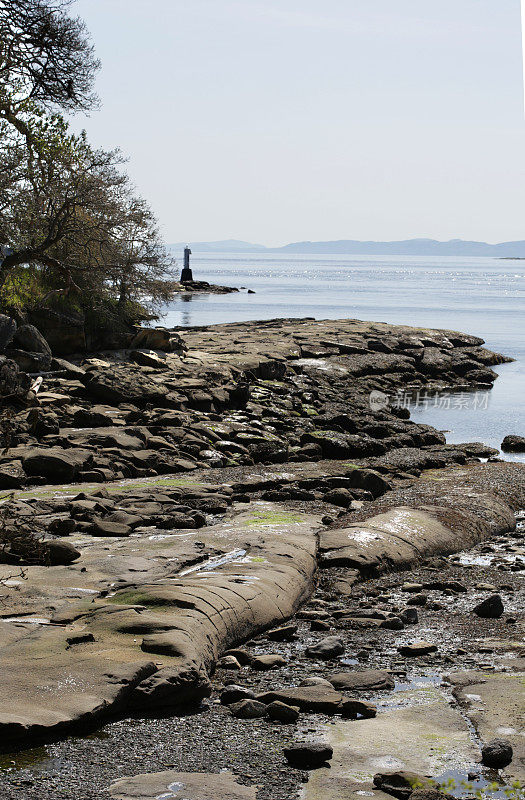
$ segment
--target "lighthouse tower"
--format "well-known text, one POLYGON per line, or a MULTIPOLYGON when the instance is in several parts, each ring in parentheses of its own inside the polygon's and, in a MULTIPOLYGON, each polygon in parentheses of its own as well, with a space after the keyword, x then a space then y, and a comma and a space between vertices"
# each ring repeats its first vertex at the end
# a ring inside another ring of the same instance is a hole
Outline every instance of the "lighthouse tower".
POLYGON ((188 282, 192 282, 193 278, 192 271, 190 267, 190 261, 191 249, 187 245, 184 250, 184 266, 182 270, 181 275, 180 282, 183 283, 188 282))

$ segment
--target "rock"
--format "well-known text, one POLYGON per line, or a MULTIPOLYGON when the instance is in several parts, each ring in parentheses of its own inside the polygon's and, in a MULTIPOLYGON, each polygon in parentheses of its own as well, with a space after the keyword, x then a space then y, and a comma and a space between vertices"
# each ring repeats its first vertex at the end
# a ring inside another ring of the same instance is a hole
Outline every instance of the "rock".
POLYGON ((223 705, 230 705, 246 699, 255 699, 255 693, 250 689, 246 687, 234 684, 232 684, 225 687, 220 694, 220 700, 223 705))
POLYGON ((498 594, 494 594, 484 600, 473 608, 473 613, 482 618, 492 618, 496 619, 501 617, 504 612, 504 607, 501 596, 498 594))
POLYGON ((430 779, 416 773, 408 771, 398 771, 389 773, 378 773, 374 775, 373 780, 374 786, 386 793, 403 800, 411 796, 412 792, 417 789, 433 789, 437 788, 436 783, 430 779))
POLYGON ((287 724, 291 724, 297 721, 300 715, 300 711, 298 707, 288 705, 280 701, 274 701, 267 706, 268 717, 272 720, 278 721, 287 724))
POLYGON ((127 525, 117 522, 111 521, 107 519, 95 518, 89 532, 94 536, 109 537, 125 537, 129 536, 131 532, 131 528, 127 525))
POLYGON ((380 622, 378 627, 389 630, 400 630, 404 629, 404 623, 402 619, 398 616, 391 616, 384 620, 380 621, 380 622))
POLYGON ((464 451, 469 456, 479 458, 487 458, 498 455, 499 451, 495 448, 486 445, 480 442, 472 442, 468 443, 462 443, 455 446, 464 451))
POLYGON ((370 492, 374 498, 380 497, 388 491, 392 489, 392 485, 376 471, 367 469, 355 469, 348 474, 351 483, 350 484, 352 488, 359 488, 370 492))
POLYGON ((318 444, 322 450, 323 457, 329 459, 334 459, 355 458, 380 455, 386 452, 386 447, 380 442, 367 436, 351 435, 328 430, 326 431, 319 431, 304 433, 301 439, 301 446, 312 442, 318 444))
POLYGON ((326 660, 333 659, 343 654, 345 649, 343 642, 339 637, 331 636, 333 637, 326 637, 319 642, 306 648, 305 653, 306 657, 326 660))
POLYGON ((349 490, 344 488, 336 488, 326 493, 323 498, 323 501, 327 503, 346 508, 350 505, 353 499, 353 496, 349 490))
POLYGON ((28 375, 21 371, 17 363, 3 356, 0 359, 0 396, 4 397, 12 395, 18 397, 26 397, 32 383, 32 379, 28 375))
POLYGON ((483 746, 482 751, 482 763, 486 766, 495 769, 501 769, 506 767, 512 762, 513 756, 513 749, 511 745, 507 740, 496 738, 483 746))
POLYGON ((319 743, 297 743, 283 749, 283 752, 289 764, 296 769, 314 769, 322 766, 333 757, 333 749, 330 745, 319 743))
POLYGON ((198 704, 202 699, 211 695, 212 689, 209 679, 203 668, 184 665, 180 667, 166 667, 162 668, 136 686, 130 698, 130 708, 137 710, 145 710, 152 711, 156 709, 164 710, 166 708, 198 704))
POLYGON ((376 706, 369 702, 358 700, 360 699, 345 697, 340 707, 340 711, 344 717, 349 718, 356 719, 361 717, 367 719, 376 717, 377 713, 377 709, 376 706))
POLYGON ((223 656, 230 655, 235 657, 239 663, 243 666, 250 665, 253 659, 253 655, 247 650, 240 648, 232 649, 225 652, 223 656))
POLYGON ((168 393, 168 388, 143 372, 139 367, 111 365, 109 368, 91 367, 82 378, 86 390, 91 397, 104 402, 115 403, 132 403, 140 405, 149 402, 159 405, 163 404, 168 393))
POLYGON ((420 641, 398 647, 398 652, 402 655, 409 657, 414 657, 423 656, 437 651, 438 649, 436 645, 423 641, 420 641))
POLYGON ((49 370, 51 362, 51 356, 43 353, 31 353, 24 350, 13 348, 9 348, 6 353, 19 367, 19 368, 25 372, 31 373, 44 372, 49 370))
POLYGON ((45 546, 50 566, 59 565, 68 565, 80 558, 81 554, 71 543, 57 539, 46 541, 45 546))
POLYGON ((78 473, 92 456, 92 452, 78 448, 72 448, 67 450, 56 447, 48 448, 28 448, 22 456, 22 462, 25 472, 29 475, 44 476, 51 483, 73 482, 78 473))
POLYGON ((401 587, 403 591, 409 593, 413 593, 417 594, 418 593, 424 588, 422 584, 418 583, 406 583, 401 587))
POLYGON ((132 350, 130 353, 130 359, 135 363, 141 366, 146 366, 158 369, 166 369, 167 367, 166 361, 152 350, 132 350))
POLYGON ((263 703, 253 699, 245 699, 232 704, 229 707, 234 717, 242 719, 253 719, 265 717, 267 713, 267 706, 263 703))
POLYGON ((272 691, 258 695, 257 699, 267 704, 278 700, 289 705, 297 706, 301 711, 305 712, 322 713, 331 715, 337 713, 343 700, 343 695, 337 691, 330 685, 312 685, 308 686, 304 686, 272 691))
POLYGON ((279 628, 271 630, 266 633, 267 638, 273 641, 288 641, 292 639, 297 632, 298 626, 294 624, 290 624, 288 625, 279 627, 279 628))
POLYGON ((326 679, 321 677, 315 676, 311 676, 306 678, 300 683, 300 687, 315 686, 323 686, 329 688, 333 688, 332 684, 326 679))
POLYGON ((22 463, 20 459, 0 464, 0 490, 11 489, 20 489, 24 484, 26 479, 26 475, 22 467, 22 463))
POLYGON ((504 439, 501 445, 501 450, 508 452, 525 452, 525 437, 514 435, 507 435, 504 439))
POLYGON ((17 326, 15 320, 4 314, 0 314, 0 353, 4 353, 11 343, 15 334, 17 326))
POLYGON ((251 664, 252 668, 259 671, 265 671, 278 668, 286 665, 287 661, 284 657, 278 654, 267 654, 256 656, 252 659, 251 664))
POLYGON ((395 688, 395 681, 391 674, 384 670, 366 670, 364 671, 349 671, 334 673, 327 676, 327 679, 335 689, 346 691, 368 691, 390 689, 395 688))
POLYGON ((404 624, 407 625, 417 624, 419 621, 419 617, 417 609, 410 607, 402 610, 399 615, 404 624))
POLYGON ((407 600, 407 605, 412 606, 421 606, 419 607, 425 606, 428 600, 428 595, 423 593, 419 593, 414 595, 407 600))
POLYGON ((52 355, 50 346, 37 328, 29 323, 18 327, 13 339, 13 345, 22 350, 32 353, 42 354, 46 356, 46 362, 50 367, 52 355))
MULTIPOLYGON (((410 795, 410 800, 455 800, 454 796, 443 791, 443 789, 433 788, 416 788, 410 795)), ((471 781, 471 778, 467 779, 471 781)))
POLYGON ((237 659, 232 655, 224 655, 217 663, 216 667, 229 670, 241 670, 241 665, 237 659))
POLYGON ((130 348, 135 349, 159 350, 166 352, 176 352, 181 353, 187 350, 182 338, 174 332, 162 327, 156 328, 138 328, 134 337, 130 343, 130 348))
POLYGON ((64 372, 68 378, 78 379, 85 374, 85 370, 81 367, 65 359, 55 357, 52 360, 51 365, 51 369, 58 372, 64 372))
POLYGON ((313 619, 310 623, 310 631, 321 631, 326 632, 330 630, 331 626, 329 622, 323 620, 319 620, 313 619))

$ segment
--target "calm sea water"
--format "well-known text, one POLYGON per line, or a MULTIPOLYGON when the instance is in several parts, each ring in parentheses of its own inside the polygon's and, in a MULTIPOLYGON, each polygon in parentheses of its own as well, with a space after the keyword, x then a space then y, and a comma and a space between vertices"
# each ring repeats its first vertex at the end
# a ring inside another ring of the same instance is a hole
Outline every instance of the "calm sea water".
MULTIPOLYGON (((448 442, 482 441, 497 448, 506 434, 525 435, 525 261, 510 261, 485 258, 362 257, 237 254, 204 254, 192 256, 194 279, 253 289, 256 293, 249 296, 244 290, 240 294, 178 297, 169 307, 163 322, 170 326, 188 326, 284 317, 349 318, 459 330, 483 337, 489 348, 513 357, 517 361, 495 368, 500 375, 486 403, 482 397, 468 403, 452 403, 450 408, 413 408, 412 418, 446 431, 448 442)), ((503 457, 525 461, 525 454, 503 457)))

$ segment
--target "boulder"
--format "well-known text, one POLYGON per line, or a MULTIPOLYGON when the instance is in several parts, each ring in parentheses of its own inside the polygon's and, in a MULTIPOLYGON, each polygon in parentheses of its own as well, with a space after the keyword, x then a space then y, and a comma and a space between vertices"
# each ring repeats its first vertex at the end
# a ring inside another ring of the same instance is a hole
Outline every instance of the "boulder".
POLYGON ((4 314, 0 314, 0 353, 4 353, 11 343, 15 334, 17 327, 15 320, 4 314))
POLYGON ((49 448, 28 448, 22 458, 23 468, 28 475, 44 476, 51 484, 74 481, 78 473, 92 457, 92 452, 78 448, 64 449, 57 447, 49 448))
POLYGON ((169 707, 199 704, 202 699, 210 696, 212 689, 208 676, 203 667, 183 665, 162 668, 136 686, 130 698, 130 708, 134 710, 162 710, 169 707))
POLYGON ((483 746, 482 751, 482 764, 490 768, 497 769, 503 769, 512 762, 513 756, 513 749, 511 745, 507 740, 496 738, 483 746))
POLYGON ((362 701, 356 698, 351 698, 345 697, 340 707, 340 711, 344 717, 354 719, 361 718, 368 719, 376 717, 377 713, 377 709, 375 705, 366 701, 362 701))
POLYGON ((224 688, 220 694, 221 705, 229 705, 240 702, 241 700, 248 699, 255 700, 255 693, 250 689, 246 687, 234 684, 230 684, 224 688))
POLYGON ((67 565, 75 561, 82 555, 71 543, 58 539, 46 541, 45 546, 47 553, 47 558, 51 566, 60 565, 67 565))
POLYGON ((129 365, 125 367, 114 365, 108 368, 93 367, 88 370, 82 379, 88 394, 95 399, 111 403, 132 403, 140 405, 150 402, 157 404, 163 404, 168 393, 168 388, 140 370, 140 368, 129 365))
POLYGON ((428 778, 419 774, 405 770, 388 773, 378 773, 374 775, 373 780, 374 786, 384 792, 392 795, 403 800, 410 797, 413 791, 417 789, 433 789, 437 787, 435 782, 428 778))
POLYGON ((329 430, 322 431, 306 432, 301 438, 301 444, 315 443, 321 447, 323 458, 332 459, 356 458, 380 455, 386 453, 386 447, 379 441, 367 436, 351 435, 329 430))
POLYGON ((348 508, 352 502, 353 496, 349 490, 342 487, 333 489, 325 494, 323 498, 323 502, 327 503, 345 508, 348 508))
POLYGON ((229 670, 241 670, 241 665, 237 659, 232 655, 226 655, 219 659, 216 665, 217 668, 229 670))
POLYGON ((496 619, 501 617, 504 612, 504 607, 501 596, 498 594, 493 594, 484 600, 473 608, 473 613, 482 618, 489 618, 496 619))
POLYGON ((333 636, 331 637, 326 637, 317 643, 306 648, 305 653, 306 657, 326 660, 336 658, 344 653, 344 645, 342 640, 338 637, 333 636))
POLYGON ((45 331, 45 338, 53 353, 59 356, 83 352, 86 348, 86 333, 84 325, 84 318, 82 314, 65 313, 42 308, 30 311, 28 320, 41 331, 45 331))
POLYGON ((349 671, 334 673, 327 676, 327 679, 335 689, 347 691, 371 691, 387 689, 393 689, 395 686, 395 681, 392 675, 385 670, 367 670, 363 671, 349 671))
POLYGON ((427 655, 438 650, 437 646, 431 643, 423 641, 416 642, 398 647, 398 651, 401 655, 409 657, 415 657, 427 655))
POLYGON ((0 464, 0 490, 21 488, 24 484, 26 480, 26 475, 22 467, 22 462, 19 460, 12 460, 14 461, 5 462, 0 464))
POLYGON ((101 518, 94 518, 93 523, 90 529, 90 533, 94 536, 105 537, 126 537, 130 535, 131 531, 131 526, 122 523, 101 518))
POLYGON ((303 743, 297 743, 283 749, 283 752, 289 764, 296 769, 306 769, 304 770, 314 769, 322 766, 333 757, 333 749, 330 745, 321 743, 311 743, 305 742, 303 743))
POLYGON ((266 634, 267 638, 273 641, 286 641, 290 640, 294 637, 297 632, 298 626, 295 624, 289 624, 275 629, 270 630, 266 634))
POLYGON ((158 357, 160 356, 152 350, 132 350, 130 353, 130 359, 135 363, 141 366, 145 366, 152 367, 156 369, 166 369, 167 365, 166 364, 165 358, 158 357))
POLYGON ((20 371, 19 365, 15 361, 4 356, 0 356, 0 396, 4 397, 12 395, 20 397, 25 396, 30 388, 32 382, 28 375, 20 371))
POLYGON ((265 671, 278 668, 287 664, 287 660, 282 656, 278 654, 267 654, 254 657, 251 663, 252 668, 259 671, 265 671))
POLYGON ((135 350, 143 349, 150 350, 158 350, 166 352, 177 352, 181 353, 187 350, 182 338, 174 332, 162 327, 156 328, 138 328, 133 338, 130 343, 130 347, 135 350))
POLYGON ((255 719, 265 717, 267 713, 267 708, 265 704, 253 699, 244 699, 229 706, 233 716, 240 719, 255 719))
POLYGON ((392 488, 392 485, 376 471, 368 469, 353 469, 348 475, 351 487, 365 490, 370 492, 374 498, 380 497, 392 488))
POLYGON ((291 706, 280 701, 275 701, 266 706, 268 717, 272 720, 280 722, 284 724, 291 724, 297 721, 300 715, 300 709, 296 706, 291 706))
POLYGON ((516 435, 507 435, 504 439, 501 445, 501 450, 508 452, 525 452, 525 437, 520 436, 516 435))
POLYGON ((36 353, 14 348, 9 348, 6 352, 10 359, 12 359, 19 367, 22 371, 31 373, 42 372, 49 370, 51 362, 51 357, 43 353, 36 353))
POLYGON ((286 704, 298 707, 301 711, 306 712, 320 713, 332 715, 339 712, 341 704, 343 700, 343 695, 331 686, 318 685, 304 686, 272 691, 258 695, 257 699, 263 702, 267 705, 275 701, 280 701, 286 704))
POLYGON ((45 338, 35 326, 30 324, 19 326, 13 338, 13 346, 22 350, 32 353, 39 353, 45 355, 48 359, 50 365, 52 356, 51 349, 45 338))

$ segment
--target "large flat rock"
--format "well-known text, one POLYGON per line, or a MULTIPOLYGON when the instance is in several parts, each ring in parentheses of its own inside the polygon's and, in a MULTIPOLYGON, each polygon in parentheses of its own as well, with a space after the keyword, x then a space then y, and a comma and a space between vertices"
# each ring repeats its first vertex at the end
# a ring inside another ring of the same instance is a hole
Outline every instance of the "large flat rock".
POLYGON ((222 651, 267 628, 278 625, 293 614, 311 592, 316 565, 316 531, 319 517, 291 513, 269 503, 262 503, 250 512, 232 512, 221 524, 198 533, 214 557, 180 570, 181 553, 188 552, 187 538, 174 535, 160 538, 139 536, 119 544, 121 566, 140 555, 150 561, 151 568, 135 574, 135 583, 117 590, 107 563, 108 546, 95 540, 81 566, 35 568, 13 596, 16 604, 12 618, 4 617, 0 629, 2 682, 0 688, 0 740, 4 748, 17 741, 50 735, 62 735, 83 726, 97 725, 110 715, 139 709, 151 711, 198 701, 209 692, 208 673, 222 651), (14 615, 21 607, 39 609, 41 614, 25 618, 14 615), (42 608, 47 607, 49 619, 41 618, 42 608))
POLYGON ((503 771, 511 781, 519 780, 523 784, 525 780, 525 672, 492 674, 488 672, 451 673, 450 679, 456 686, 454 694, 469 716, 483 742, 486 743, 495 738, 501 738, 510 741, 514 752, 513 762, 503 771))
POLYGON ((337 722, 322 729, 323 736, 335 750, 330 769, 311 772, 307 783, 301 793, 302 800, 362 800, 363 795, 385 800, 389 796, 375 789, 372 782, 375 773, 408 770, 424 776, 437 777, 452 769, 465 774, 479 759, 479 752, 472 742, 467 724, 458 713, 453 710, 439 690, 427 687, 420 692, 400 694, 400 702, 413 701, 413 705, 394 709, 380 714, 376 718, 349 722, 337 722))

